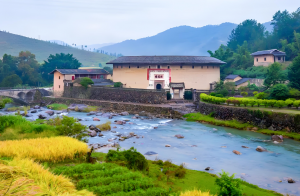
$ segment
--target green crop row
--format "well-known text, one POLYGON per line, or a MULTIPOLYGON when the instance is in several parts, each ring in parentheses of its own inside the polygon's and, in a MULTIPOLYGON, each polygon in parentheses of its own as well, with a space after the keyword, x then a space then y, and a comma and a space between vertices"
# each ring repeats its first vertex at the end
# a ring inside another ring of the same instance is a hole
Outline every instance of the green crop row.
POLYGON ((215 104, 228 104, 226 105, 232 104, 235 106, 249 106, 249 105, 253 107, 253 106, 257 106, 259 107, 263 105, 266 107, 268 107, 268 106, 281 108, 285 106, 291 107, 293 106, 297 108, 298 109, 300 105, 300 100, 296 100, 288 99, 284 101, 282 100, 270 100, 260 99, 240 98, 233 97, 227 98, 216 97, 214 96, 208 95, 204 93, 203 92, 200 96, 201 100, 207 102, 215 104))

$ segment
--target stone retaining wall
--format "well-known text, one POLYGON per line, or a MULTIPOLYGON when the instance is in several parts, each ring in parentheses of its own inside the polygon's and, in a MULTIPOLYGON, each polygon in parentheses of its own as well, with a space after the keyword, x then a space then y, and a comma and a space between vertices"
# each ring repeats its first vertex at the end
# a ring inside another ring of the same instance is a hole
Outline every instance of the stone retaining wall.
POLYGON ((119 88, 94 87, 87 88, 83 87, 69 87, 65 86, 64 90, 63 97, 71 98, 88 99, 123 102, 143 103, 152 104, 161 104, 166 102, 167 101, 166 92, 163 90, 161 91, 137 89, 119 88))
POLYGON ((196 110, 205 115, 212 114, 216 119, 225 120, 231 120, 235 119, 241 122, 246 123, 250 123, 261 128, 266 128, 272 130, 284 130, 284 129, 288 131, 300 133, 300 114, 296 114, 296 115, 280 113, 266 111, 254 110, 250 110, 242 108, 234 107, 229 107, 218 105, 199 102, 199 105, 196 110))

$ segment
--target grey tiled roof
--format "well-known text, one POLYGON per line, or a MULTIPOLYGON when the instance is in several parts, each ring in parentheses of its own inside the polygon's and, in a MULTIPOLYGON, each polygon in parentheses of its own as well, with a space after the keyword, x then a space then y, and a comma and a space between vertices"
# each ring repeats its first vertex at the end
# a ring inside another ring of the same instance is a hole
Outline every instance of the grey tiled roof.
POLYGON ((258 51, 254 53, 250 54, 253 56, 255 56, 264 55, 271 54, 275 56, 284 56, 287 54, 284 52, 280 51, 276 49, 272 49, 270 50, 258 51))
POLYGON ((53 74, 57 71, 61 73, 62 74, 109 74, 106 70, 102 69, 56 69, 51 72, 48 74, 53 74))
POLYGON ((172 88, 185 88, 185 84, 183 83, 171 83, 168 85, 172 88))
POLYGON ((205 56, 123 56, 118 58, 107 63, 108 64, 159 64, 212 64, 219 65, 224 64, 226 63, 216 58, 205 56))
POLYGON ((234 79, 240 76, 238 75, 229 75, 224 79, 234 79))
POLYGON ((246 82, 250 80, 252 78, 243 78, 235 82, 236 87, 237 86, 246 82))

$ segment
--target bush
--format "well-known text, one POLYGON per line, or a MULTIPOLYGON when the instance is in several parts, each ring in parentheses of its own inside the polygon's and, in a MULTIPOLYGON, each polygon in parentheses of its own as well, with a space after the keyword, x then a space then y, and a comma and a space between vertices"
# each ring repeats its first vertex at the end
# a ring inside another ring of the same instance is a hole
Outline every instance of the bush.
POLYGON ((293 103, 295 100, 296 99, 290 99, 292 98, 288 99, 285 101, 285 105, 289 106, 287 107, 292 107, 293 103))
POLYGON ((245 97, 249 94, 246 92, 241 92, 241 95, 245 97))
POLYGON ((62 135, 71 137, 75 138, 79 140, 83 140, 83 136, 84 137, 88 135, 83 133, 83 132, 86 128, 87 127, 83 125, 77 122, 77 121, 75 118, 66 116, 63 116, 63 118, 61 121, 61 125, 57 126, 56 128, 59 135, 62 135))
POLYGON ((254 96, 258 94, 258 91, 254 91, 253 94, 254 96))
POLYGON ((217 94, 214 96, 219 97, 225 97, 221 94, 217 94))
POLYGON ((276 106, 279 108, 281 108, 285 106, 286 105, 285 101, 281 100, 279 100, 276 102, 276 106))
POLYGON ((4 108, 6 104, 11 103, 12 103, 12 99, 8 98, 4 98, 0 97, 0 109, 3 109, 4 108))
POLYGON ((300 105, 300 100, 295 101, 293 102, 293 106, 297 108, 298 109, 300 105))
POLYGON ((250 84, 252 85, 248 84, 248 86, 249 90, 253 91, 257 91, 260 89, 254 84, 250 84))
POLYGON ((294 88, 292 88, 289 90, 289 94, 293 97, 300 97, 300 91, 294 88))
POLYGON ((192 91, 185 91, 184 94, 184 99, 188 100, 192 100, 193 99, 193 95, 192 91))
POLYGON ((217 91, 216 94, 221 94, 225 97, 228 96, 229 92, 227 89, 224 89, 217 91))
POLYGON ((171 93, 169 92, 167 92, 167 100, 171 100, 171 93))
MULTIPOLYGON (((258 99, 265 99, 268 95, 264 92, 260 92, 262 93, 257 93, 259 94, 253 95, 258 99)), ((253 94, 254 94, 254 93, 253 92, 253 94)))
POLYGON ((144 156, 140 153, 135 150, 132 146, 129 150, 119 151, 119 148, 117 151, 113 150, 109 150, 108 154, 106 156, 106 162, 114 162, 116 163, 125 162, 126 167, 130 169, 144 171, 148 171, 149 169, 148 162, 144 156))
POLYGON ((82 78, 80 80, 80 84, 86 88, 88 88, 88 85, 94 84, 94 82, 89 78, 87 77, 82 78))
POLYGON ((274 107, 275 103, 276 105, 277 100, 268 100, 267 103, 268 106, 274 107))
POLYGON ((249 104, 253 107, 256 103, 257 105, 257 100, 253 99, 249 99, 249 104))
POLYGON ((284 84, 278 84, 274 85, 270 90, 272 92, 270 93, 270 97, 277 100, 285 100, 289 95, 289 91, 288 87, 284 84))
POLYGON ((112 122, 108 121, 106 123, 95 126, 102 131, 110 131, 111 129, 111 123, 112 122))
POLYGON ((114 85, 115 88, 119 88, 123 87, 123 84, 120 82, 115 82, 114 85))
POLYGON ((214 92, 210 93, 210 96, 215 96, 216 94, 217 93, 214 92))
POLYGON ((228 175, 230 174, 223 171, 223 173, 220 173, 220 178, 217 178, 215 182, 219 187, 219 191, 218 196, 242 196, 242 191, 240 187, 241 181, 240 179, 234 179, 234 174, 231 176, 228 175))

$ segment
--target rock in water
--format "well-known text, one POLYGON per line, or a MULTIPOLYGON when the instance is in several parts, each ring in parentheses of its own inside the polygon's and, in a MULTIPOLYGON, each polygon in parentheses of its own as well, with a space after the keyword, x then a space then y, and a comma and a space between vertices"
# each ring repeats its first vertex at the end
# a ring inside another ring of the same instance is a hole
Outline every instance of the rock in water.
POLYGON ((101 132, 97 135, 100 137, 104 136, 101 132))
POLYGON ((126 124, 122 121, 116 121, 116 123, 114 124, 121 125, 126 124))
POLYGON ((256 151, 261 152, 263 152, 268 151, 266 149, 260 146, 259 145, 256 149, 256 151))
POLYGON ((283 136, 281 135, 273 135, 272 137, 272 141, 283 142, 283 136))
POLYGON ((90 131, 91 130, 95 130, 96 128, 96 126, 92 124, 92 125, 89 126, 90 131))
POLYGON ((93 121, 100 121, 100 119, 98 118, 93 118, 93 121))
POLYGON ((44 112, 51 116, 54 115, 54 111, 50 111, 52 110, 44 112))
POLYGON ((93 130, 88 134, 92 137, 93 137, 97 136, 97 132, 93 130))
POLYGON ((234 152, 236 155, 240 155, 243 154, 238 151, 234 150, 233 150, 233 154, 234 152))
POLYGON ((44 115, 40 114, 38 115, 39 119, 44 119, 48 118, 44 115))
POLYGON ((288 183, 295 183, 295 181, 293 179, 289 178, 288 181, 288 183))
POLYGON ((205 168, 206 171, 209 171, 210 169, 210 167, 205 168))
POLYGON ((33 110, 33 111, 30 112, 32 113, 37 113, 37 110, 33 110))
POLYGON ((154 155, 158 154, 158 153, 151 151, 146 152, 144 155, 149 155, 147 156, 154 155))
POLYGON ((168 144, 166 145, 164 146, 166 147, 170 147, 172 146, 168 144))
POLYGON ((34 115, 30 114, 26 114, 25 117, 32 117, 34 115))
POLYGON ((32 108, 36 109, 40 109, 40 106, 37 105, 32 108))
POLYGON ((183 137, 185 136, 178 134, 174 136, 177 137, 179 139, 185 138, 183 137))
POLYGON ((128 116, 130 114, 127 112, 121 112, 120 115, 123 116, 128 116))
POLYGON ((245 146, 242 146, 242 148, 248 148, 250 147, 245 146))

